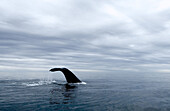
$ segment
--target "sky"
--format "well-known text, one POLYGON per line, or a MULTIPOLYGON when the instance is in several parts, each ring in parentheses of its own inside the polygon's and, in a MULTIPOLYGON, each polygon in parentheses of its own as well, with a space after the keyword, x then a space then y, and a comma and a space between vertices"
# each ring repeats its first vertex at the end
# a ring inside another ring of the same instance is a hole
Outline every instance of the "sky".
POLYGON ((38 71, 47 71, 53 67, 67 67, 75 71, 86 72, 115 71, 134 71, 138 72, 143 71, 159 72, 164 73, 170 73, 170 0, 1 0, 0 7, 0 77, 6 77, 5 75, 14 76, 25 71, 34 73, 38 71))

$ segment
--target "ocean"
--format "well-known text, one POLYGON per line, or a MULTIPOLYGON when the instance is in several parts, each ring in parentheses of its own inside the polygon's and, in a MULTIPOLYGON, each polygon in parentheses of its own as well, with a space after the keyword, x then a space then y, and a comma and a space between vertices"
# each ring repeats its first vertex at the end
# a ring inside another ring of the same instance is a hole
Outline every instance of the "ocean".
POLYGON ((114 73, 107 73, 99 74, 95 73, 95 76, 80 78, 83 82, 82 84, 67 84, 64 79, 60 79, 54 78, 50 79, 0 79, 0 111, 170 111, 170 74, 166 73, 140 73, 134 72, 136 73, 118 73, 120 74, 114 73))

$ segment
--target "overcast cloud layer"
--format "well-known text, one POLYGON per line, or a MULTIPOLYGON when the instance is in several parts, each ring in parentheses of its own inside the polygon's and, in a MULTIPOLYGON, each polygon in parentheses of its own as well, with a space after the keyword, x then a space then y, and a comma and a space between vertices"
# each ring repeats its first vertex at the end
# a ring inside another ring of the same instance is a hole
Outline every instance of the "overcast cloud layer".
POLYGON ((170 72, 170 4, 170 0, 1 0, 0 7, 0 71, 4 73, 5 70, 14 70, 43 71, 47 70, 52 67, 59 66, 64 66, 79 71, 90 71, 113 70, 141 71, 144 70, 158 72, 170 72))

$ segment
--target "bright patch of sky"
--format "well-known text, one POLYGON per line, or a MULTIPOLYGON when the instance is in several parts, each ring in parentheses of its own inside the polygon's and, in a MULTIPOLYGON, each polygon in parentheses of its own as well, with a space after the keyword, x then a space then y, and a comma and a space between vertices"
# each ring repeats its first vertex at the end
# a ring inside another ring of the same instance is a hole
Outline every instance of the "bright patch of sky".
POLYGON ((62 67, 62 66, 77 70, 78 71, 87 71, 116 70, 146 71, 161 72, 169 72, 170 60, 170 48, 169 50, 170 42, 170 0, 117 0, 119 1, 111 0, 108 1, 104 0, 28 0, 1 0, 0 7, 0 63, 0 70, 1 72, 13 70, 44 71, 57 66, 62 67))

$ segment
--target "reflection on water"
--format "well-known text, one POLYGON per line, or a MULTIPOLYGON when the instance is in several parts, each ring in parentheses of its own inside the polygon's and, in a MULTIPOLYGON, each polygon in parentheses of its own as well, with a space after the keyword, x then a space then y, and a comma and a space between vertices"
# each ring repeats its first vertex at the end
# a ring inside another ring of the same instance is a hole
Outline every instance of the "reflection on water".
POLYGON ((58 84, 58 86, 53 88, 53 89, 50 90, 50 95, 51 93, 50 98, 50 104, 68 104, 73 103, 75 98, 76 98, 76 93, 77 87, 76 85, 66 84, 58 84))
POLYGON ((120 75, 116 74, 108 77, 108 78, 85 80, 88 84, 65 84, 65 81, 58 81, 60 80, 53 81, 31 80, 0 80, 0 111, 68 111, 66 110, 73 111, 117 111, 170 111, 170 74, 138 74, 121 74, 120 75))

